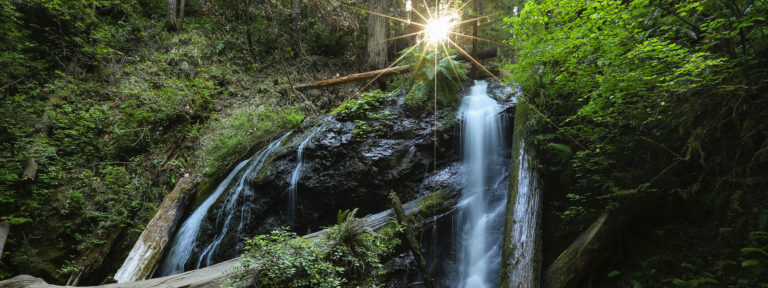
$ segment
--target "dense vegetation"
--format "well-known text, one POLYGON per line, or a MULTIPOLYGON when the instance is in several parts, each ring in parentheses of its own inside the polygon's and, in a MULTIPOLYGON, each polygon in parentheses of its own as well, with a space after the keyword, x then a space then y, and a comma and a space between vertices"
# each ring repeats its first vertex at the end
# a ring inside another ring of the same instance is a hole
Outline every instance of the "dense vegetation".
MULTIPOLYGON (((357 138, 377 132, 375 107, 391 100, 380 90, 410 89, 402 105, 415 113, 458 104, 458 92, 470 71, 450 56, 455 50, 438 53, 418 49, 404 64, 414 65, 414 73, 375 83, 361 96, 355 84, 301 92, 288 88, 292 85, 370 69, 366 59, 366 14, 347 5, 364 8, 369 1, 272 0, 268 1, 188 0, 184 19, 166 20, 166 0, 76 0, 70 1, 0 0, 0 222, 9 221, 12 229, 0 263, 0 280, 19 274, 32 274, 60 284, 84 275, 80 283, 95 283, 114 272, 165 196, 183 175, 215 181, 238 161, 284 131, 299 128, 305 120, 328 113, 355 121, 357 138), (438 102, 433 100, 434 79, 438 79, 438 102)), ((483 0, 484 10, 500 13, 479 22, 483 45, 499 45, 500 56, 491 65, 501 67, 500 78, 518 83, 537 112, 532 122, 545 188, 545 267, 603 211, 626 211, 623 235, 613 257, 592 273, 594 285, 609 287, 725 286, 734 287, 768 287, 768 201, 766 194, 768 163, 768 3, 764 0, 650 0, 616 1, 535 0, 530 2, 483 0)), ((364 230, 353 213, 342 215, 327 239, 311 243, 285 231, 251 238, 243 265, 269 268, 240 271, 242 280, 257 272, 264 287, 301 285, 376 284, 376 271, 392 245, 392 236, 364 230)), ((391 36, 410 33, 411 26, 392 20, 388 29, 391 36)), ((408 39, 396 39, 388 44, 391 57, 411 44, 408 39)), ((404 7, 394 0, 387 14, 406 18, 404 7)), ((460 47, 470 47, 471 37, 455 37, 460 47)), ((457 8, 470 1, 451 1, 457 8)))
POLYGON ((584 229, 603 209, 645 210, 632 225, 638 230, 622 244, 619 255, 598 278, 608 278, 603 285, 614 287, 631 286, 694 286, 712 282, 719 286, 762 287, 768 284, 765 231, 768 227, 768 199, 765 192, 768 143, 766 124, 768 61, 768 4, 764 1, 581 1, 541 0, 527 3, 519 16, 506 18, 513 34, 509 42, 518 53, 516 63, 509 65, 513 80, 521 84, 532 103, 540 110, 539 134, 534 140, 547 161, 543 166, 549 175, 544 184, 560 192, 547 212, 560 220, 553 220, 556 237, 570 236, 584 229))

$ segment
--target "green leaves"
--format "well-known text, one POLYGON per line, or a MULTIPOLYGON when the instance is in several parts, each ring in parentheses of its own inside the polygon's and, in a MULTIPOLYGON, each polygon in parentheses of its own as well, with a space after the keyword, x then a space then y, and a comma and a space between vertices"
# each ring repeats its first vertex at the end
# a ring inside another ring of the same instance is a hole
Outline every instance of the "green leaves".
MULTIPOLYGON (((467 69, 459 62, 454 60, 455 56, 446 56, 442 57, 442 52, 414 51, 410 58, 414 66, 414 70, 413 74, 414 84, 412 88, 417 93, 423 93, 425 87, 431 96, 436 96, 439 101, 444 105, 449 105, 455 107, 459 106, 459 101, 458 94, 461 81, 466 80, 467 69)), ((418 99, 423 97, 414 97, 418 99)))

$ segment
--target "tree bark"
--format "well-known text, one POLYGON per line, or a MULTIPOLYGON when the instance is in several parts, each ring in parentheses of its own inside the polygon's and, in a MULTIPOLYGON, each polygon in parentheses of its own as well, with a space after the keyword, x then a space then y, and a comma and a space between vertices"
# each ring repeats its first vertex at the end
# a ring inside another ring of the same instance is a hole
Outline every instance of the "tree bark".
POLYGON ((1 223, 0 224, 0 260, 2 259, 2 255, 4 248, 4 246, 8 236, 10 227, 10 223, 9 221, 5 221, 1 223))
POLYGON ((184 12, 185 8, 185 4, 186 0, 181 0, 179 7, 179 29, 183 29, 184 12))
POLYGON ((176 31, 178 27, 176 26, 178 25, 177 18, 177 0, 167 0, 167 12, 165 25, 167 30, 170 31, 176 31))
POLYGON ((609 213, 604 213, 565 250, 546 270, 543 275, 543 288, 557 288, 576 287, 581 279, 589 273, 611 250, 606 247, 611 246, 611 234, 615 234, 616 225, 610 225, 609 218, 609 213))
POLYGON ((415 233, 413 228, 409 222, 405 212, 399 199, 395 192, 390 192, 389 196, 392 202, 393 209, 398 220, 405 228, 405 235, 406 241, 416 261, 424 279, 424 283, 427 288, 435 288, 435 285, 427 267, 426 261, 422 254, 421 255, 419 244, 415 237, 415 233))
MULTIPOLYGON (((389 36, 389 26, 387 18, 369 13, 367 27, 367 38, 368 66, 372 69, 380 69, 387 66, 388 62, 387 47, 387 39, 389 36)), ((381 14, 388 15, 388 10, 390 6, 390 0, 369 0, 368 4, 369 10, 381 14)))
MULTIPOLYGON (((473 23, 473 29, 472 50, 472 54, 477 54, 479 49, 478 38, 478 28, 479 20, 475 20, 473 23)), ((474 17, 478 17, 478 15, 481 15, 480 0, 472 0, 473 2, 474 13, 474 17)), ((476 79, 479 74, 480 70, 476 63, 472 62, 472 67, 470 71, 470 76, 476 79)))
POLYGON ((294 57, 299 57, 301 48, 299 30, 300 32, 300 24, 301 0, 292 0, 292 5, 291 14, 292 20, 291 29, 293 33, 292 45, 293 47, 294 57))
POLYGON ((173 190, 168 194, 155 215, 139 237, 121 267, 113 277, 120 283, 138 281, 149 277, 154 268, 159 261, 165 249, 166 244, 171 240, 176 227, 180 221, 184 211, 184 207, 191 193, 195 191, 196 184, 195 177, 191 176, 186 176, 178 180, 173 190))
POLYGON ((250 1, 251 0, 245 0, 244 15, 246 28, 245 31, 247 43, 248 46, 247 49, 251 57, 255 59, 255 54, 253 50, 254 45, 253 45, 251 24, 250 11, 251 6, 250 1))

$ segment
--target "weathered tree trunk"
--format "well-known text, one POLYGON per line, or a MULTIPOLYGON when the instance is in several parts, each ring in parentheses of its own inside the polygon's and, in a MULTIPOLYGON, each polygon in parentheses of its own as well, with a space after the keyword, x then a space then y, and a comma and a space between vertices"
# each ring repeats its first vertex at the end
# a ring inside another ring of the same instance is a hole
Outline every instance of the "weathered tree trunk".
MULTIPOLYGON (((368 17, 367 30, 367 38, 368 66, 373 69, 380 69, 387 66, 388 62, 387 45, 387 40, 389 36, 389 26, 387 18, 370 13, 368 17)), ((388 10, 390 6, 390 0, 369 0, 368 4, 369 10, 381 14, 388 15, 388 10)))
POLYGON ((181 0, 179 7, 179 29, 183 29, 184 12, 185 8, 185 4, 186 0, 181 0))
POLYGON ((141 280, 149 277, 154 268, 159 261, 164 251, 166 245, 172 237, 176 227, 180 221, 183 214, 183 209, 187 201, 188 197, 194 190, 197 183, 194 177, 187 176, 180 179, 172 191, 168 194, 155 215, 137 240, 123 264, 117 272, 114 277, 119 283, 131 282, 141 280))
POLYGON ((434 288, 435 285, 427 267, 426 261, 422 254, 421 255, 419 244, 415 237, 415 233, 413 228, 409 222, 398 196, 392 191, 389 196, 392 202, 393 209, 398 220, 405 228, 405 235, 406 241, 414 257, 423 276, 425 285, 428 288, 434 288))
POLYGON ((609 253, 611 244, 611 234, 617 232, 612 229, 616 225, 609 225, 608 221, 609 213, 604 213, 565 250, 546 270, 543 275, 543 288, 558 288, 575 287, 584 276, 591 272, 596 265, 609 253))
POLYGON ((165 25, 167 30, 170 31, 176 31, 178 27, 176 26, 178 25, 177 18, 177 0, 167 0, 167 12, 165 25))
POLYGON ((8 236, 10 228, 10 223, 9 221, 5 221, 1 223, 0 224, 0 260, 2 259, 2 255, 4 248, 4 246, 8 236))

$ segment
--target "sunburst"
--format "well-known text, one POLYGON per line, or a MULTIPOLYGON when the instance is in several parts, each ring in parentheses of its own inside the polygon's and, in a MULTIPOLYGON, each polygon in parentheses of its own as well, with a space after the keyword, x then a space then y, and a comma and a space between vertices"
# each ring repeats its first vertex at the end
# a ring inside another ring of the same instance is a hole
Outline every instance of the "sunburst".
MULTIPOLYGON (((431 10, 426 0, 420 0, 426 12, 426 16, 419 12, 410 0, 405 0, 406 11, 411 11, 420 18, 422 22, 413 22, 409 19, 403 19, 348 5, 342 4, 350 8, 404 23, 419 26, 422 30, 415 32, 394 37, 384 40, 389 41, 414 36, 418 38, 417 43, 409 48, 386 68, 390 68, 398 64, 417 48, 423 46, 425 50, 430 49, 435 55, 435 66, 437 66, 438 53, 444 52, 446 56, 450 55, 447 46, 454 48, 473 63, 473 65, 498 82, 503 86, 507 85, 501 80, 451 38, 458 37, 496 43, 499 42, 471 35, 464 34, 456 31, 465 24, 492 17, 496 14, 484 15, 468 19, 461 19, 461 13, 473 0, 469 0, 456 9, 451 9, 449 5, 445 5, 441 2, 454 2, 448 1, 435 0, 434 5, 431 10)), ((520 100, 528 104, 534 112, 541 116, 552 126, 581 148, 586 150, 588 149, 568 133, 564 131, 548 117, 541 112, 537 107, 521 96, 520 100)), ((435 124, 435 134, 437 129, 437 77, 435 77, 434 106, 435 124)), ((380 77, 384 71, 363 85, 359 91, 361 92, 380 77)), ((434 137, 435 149, 434 153, 436 159, 437 139, 436 133, 434 137)), ((458 79, 458 73, 451 62, 452 68, 458 79)), ((514 16, 518 14, 517 7, 515 7, 514 16)), ((420 62, 427 53, 423 53, 420 62)))

